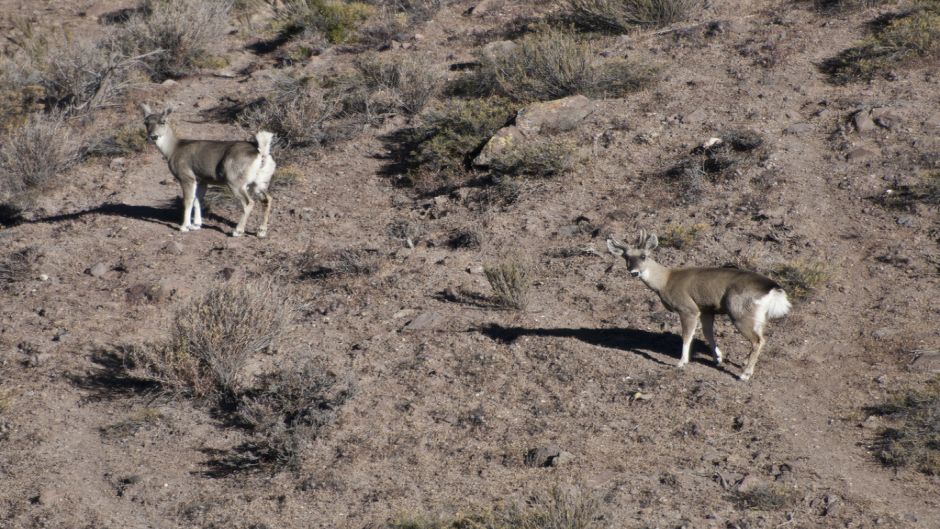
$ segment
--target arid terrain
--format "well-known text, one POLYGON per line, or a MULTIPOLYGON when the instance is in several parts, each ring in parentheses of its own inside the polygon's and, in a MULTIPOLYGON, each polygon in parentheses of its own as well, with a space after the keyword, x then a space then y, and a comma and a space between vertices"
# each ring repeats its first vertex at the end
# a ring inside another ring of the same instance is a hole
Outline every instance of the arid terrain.
MULTIPOLYGON (((940 528, 940 478, 914 465, 886 465, 881 443, 894 418, 871 410, 937 378, 940 357, 940 54, 907 62, 866 79, 837 80, 822 66, 915 2, 846 2, 710 0, 681 21, 618 32, 579 32, 598 60, 623 59, 650 66, 651 78, 629 92, 590 95, 590 112, 555 136, 575 148, 574 163, 555 176, 491 176, 482 168, 465 168, 461 181, 434 188, 406 166, 413 146, 400 138, 459 97, 446 88, 467 74, 489 42, 525 39, 545 24, 567 28, 562 2, 504 0, 442 2, 381 45, 317 41, 308 35, 280 43, 271 29, 282 4, 249 3, 195 71, 159 77, 136 72, 114 102, 67 115, 68 126, 86 146, 143 120, 137 104, 172 105, 171 123, 186 138, 252 139, 245 116, 285 75, 323 80, 364 57, 422 58, 444 83, 422 110, 385 112, 332 140, 277 145, 271 228, 266 238, 256 237, 258 206, 243 238, 229 236, 241 210, 232 197, 215 195, 201 231, 180 232, 180 189, 153 143, 128 153, 85 155, 16 217, 0 225, 0 260, 28 254, 28 267, 0 282, 0 528, 432 528, 436 527, 619 528, 940 528), (231 399, 196 398, 141 375, 133 355, 167 341, 179 309, 211 288, 270 280, 294 310, 278 341, 250 358, 237 395, 250 395, 266 374, 311 359, 334 379, 343 396, 320 402, 324 418, 291 448, 292 464, 276 465, 246 448, 261 435, 238 421, 231 399), (698 333, 692 363, 679 371, 679 321, 605 246, 608 233, 632 242, 639 227, 660 234, 656 258, 666 266, 742 266, 768 274, 787 286, 794 306, 788 317, 768 323, 768 342, 751 382, 738 381, 750 345, 723 316, 717 319, 717 337, 728 362, 716 367, 698 333), (552 493, 590 503, 586 524, 516 525, 485 520, 514 506, 536 509, 552 493), (729 142, 743 131, 760 139, 713 175, 669 170, 712 155, 695 149, 713 136, 729 142), (521 311, 500 304, 484 271, 509 262, 528 271, 528 302, 521 311)), ((139 5, 131 0, 0 1, 10 52, 30 32, 89 40, 115 29, 109 15, 139 5)))

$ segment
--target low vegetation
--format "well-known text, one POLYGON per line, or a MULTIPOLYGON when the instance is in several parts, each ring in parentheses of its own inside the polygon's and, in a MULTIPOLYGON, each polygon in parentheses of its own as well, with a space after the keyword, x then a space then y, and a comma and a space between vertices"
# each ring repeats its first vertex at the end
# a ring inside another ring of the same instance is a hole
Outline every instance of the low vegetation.
POLYGON ((659 236, 659 242, 660 246, 666 248, 687 249, 708 229, 708 225, 703 223, 697 223, 689 225, 672 224, 663 229, 659 236))
POLYGON ((484 267, 484 273, 493 291, 495 301, 502 307, 515 310, 523 310, 528 306, 531 281, 528 267, 519 261, 511 260, 484 267))
POLYGON ((234 6, 232 0, 146 0, 140 9, 135 10, 115 33, 116 45, 128 56, 148 55, 142 60, 154 80, 180 77, 191 74, 207 66, 218 66, 211 53, 230 29, 230 15, 234 6))
POLYGON ((779 282, 791 297, 798 300, 807 298, 819 288, 827 284, 832 275, 832 271, 829 265, 823 261, 805 260, 795 260, 776 266, 770 275, 779 282))
POLYGON ((271 95, 261 103, 248 108, 238 116, 238 123, 248 131, 267 130, 275 134, 278 142, 282 142, 289 147, 304 147, 317 146, 329 143, 339 138, 329 126, 332 121, 340 117, 342 108, 341 102, 323 90, 316 87, 312 77, 285 77, 277 80, 271 95))
POLYGON ((702 199, 706 181, 732 181, 747 171, 755 161, 759 159, 763 152, 764 140, 759 134, 748 130, 730 130, 719 135, 718 141, 707 146, 699 146, 673 166, 666 170, 664 175, 667 181, 675 184, 679 195, 686 203, 694 203, 702 199))
POLYGON ((362 2, 348 2, 336 0, 288 0, 279 14, 282 35, 300 35, 306 38, 322 39, 331 44, 340 44, 348 42, 355 37, 357 29, 376 12, 376 7, 362 2))
POLYGON ((76 133, 67 123, 63 114, 58 112, 44 114, 35 114, 21 127, 7 134, 0 145, 0 172, 4 173, 4 178, 0 179, 0 204, 10 211, 21 211, 31 207, 37 197, 64 183, 63 174, 81 159, 80 145, 76 138, 76 133))
POLYGON ((687 19, 698 9, 702 8, 705 3, 700 0, 565 0, 564 19, 569 21, 586 30, 614 33, 624 33, 639 27, 656 27, 663 26, 687 19))
POLYGON ((817 9, 824 12, 839 11, 847 11, 872 7, 894 2, 894 0, 812 0, 812 2, 817 9))
POLYGON ((576 161, 576 149, 572 143, 566 141, 554 139, 545 139, 525 142, 507 149, 489 163, 489 169, 497 175, 505 175, 517 177, 540 178, 546 178, 560 175, 572 169, 576 161))
POLYGON ((34 273, 39 253, 34 247, 28 247, 21 250, 10 253, 0 259, 0 282, 5 282, 10 283, 29 279, 34 273))
POLYGON ((564 491, 556 487, 547 492, 533 495, 525 505, 513 504, 488 510, 480 510, 455 517, 411 516, 402 516, 387 525, 388 529, 600 529, 608 526, 600 512, 600 505, 596 498, 576 490, 564 491))
POLYGON ((389 59, 382 56, 371 55, 359 59, 355 64, 359 77, 363 82, 361 86, 367 91, 366 100, 385 100, 389 106, 408 115, 415 115, 421 112, 425 107, 439 92, 443 81, 443 75, 434 64, 422 56, 408 55, 389 59))
POLYGON ((148 140, 145 128, 136 124, 132 124, 120 128, 112 134, 92 145, 88 149, 87 154, 95 156, 124 156, 141 152, 148 146, 148 140))
POLYGON ((768 483, 755 486, 744 491, 736 491, 734 495, 733 500, 743 509, 750 509, 766 511, 773 511, 785 509, 791 506, 799 500, 799 496, 796 490, 781 484, 773 483, 768 483))
POLYGON ((130 351, 129 360, 141 376, 160 384, 164 390, 192 398, 231 402, 241 389, 246 365, 253 356, 275 346, 292 318, 293 307, 286 293, 270 281, 260 280, 246 283, 224 283, 213 286, 177 309, 172 322, 169 340, 165 344, 130 351))
POLYGON ((536 32, 526 35, 511 46, 496 50, 483 56, 481 70, 461 82, 461 90, 473 94, 499 94, 518 102, 544 101, 579 94, 595 97, 619 97, 639 89, 648 84, 652 76, 651 68, 620 59, 598 60, 591 43, 566 30, 543 26, 536 32))
POLYGON ((300 255, 297 265, 301 272, 302 277, 312 279, 341 276, 364 276, 371 275, 377 272, 381 265, 381 258, 377 251, 368 249, 344 249, 324 255, 314 249, 309 249, 300 255))
POLYGON ((929 475, 940 476, 940 379, 935 379, 922 387, 910 388, 895 395, 884 404, 868 408, 867 412, 890 419, 894 425, 882 430, 875 445, 880 459, 885 465, 910 467, 929 475))
POLYGON ((873 22, 873 34, 854 47, 845 50, 837 56, 827 60, 820 66, 822 70, 829 75, 831 82, 842 83, 863 80, 870 80, 880 75, 888 74, 897 68, 919 64, 934 63, 940 59, 940 2, 930 0, 917 3, 913 8, 903 12, 883 17, 873 22))

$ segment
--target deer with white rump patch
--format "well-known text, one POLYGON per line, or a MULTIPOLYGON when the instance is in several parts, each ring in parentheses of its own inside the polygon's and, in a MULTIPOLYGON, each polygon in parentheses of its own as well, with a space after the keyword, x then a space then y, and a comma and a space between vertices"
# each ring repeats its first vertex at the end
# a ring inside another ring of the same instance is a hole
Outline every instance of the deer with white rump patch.
POLYGON ((782 317, 789 312, 791 305, 784 290, 772 280, 757 273, 731 268, 669 268, 659 264, 650 257, 650 252, 659 245, 655 234, 648 235, 642 229, 634 246, 627 246, 611 237, 606 240, 609 251, 615 255, 623 257, 632 276, 638 277, 652 290, 658 294, 665 307, 680 316, 682 331, 682 355, 677 367, 683 367, 689 362, 691 343, 699 321, 717 364, 722 363, 722 353, 715 342, 714 331, 714 318, 716 314, 727 314, 735 326, 753 345, 746 367, 740 376, 741 381, 750 379, 764 344, 763 329, 767 320, 782 317))
POLYGON ((182 188, 184 213, 180 231, 198 230, 202 223, 201 204, 208 186, 228 186, 242 205, 243 213, 231 236, 243 236, 248 217, 254 208, 254 194, 264 202, 263 220, 257 232, 258 237, 266 237, 272 202, 268 187, 277 165, 269 153, 274 134, 263 131, 256 133, 256 143, 245 141, 192 140, 179 138, 166 119, 172 110, 168 105, 161 113, 154 113, 148 105, 141 104, 148 136, 167 160, 170 170, 182 188))

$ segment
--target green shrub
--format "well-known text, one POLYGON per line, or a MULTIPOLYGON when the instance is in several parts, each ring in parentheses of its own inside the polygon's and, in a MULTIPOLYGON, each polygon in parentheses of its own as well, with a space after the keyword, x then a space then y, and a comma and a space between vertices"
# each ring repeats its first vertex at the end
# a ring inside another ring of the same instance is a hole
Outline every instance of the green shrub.
POLYGON ((489 167, 494 173, 511 176, 539 178, 547 178, 562 174, 570 170, 575 164, 576 151, 574 146, 569 142, 557 140, 532 140, 509 148, 491 161, 489 167))
POLYGON ((477 91, 482 92, 493 90, 519 102, 543 101, 557 99, 576 94, 598 97, 618 97, 642 87, 648 83, 652 70, 623 60, 595 61, 594 51, 590 43, 583 41, 569 31, 551 28, 543 28, 537 32, 525 36, 510 47, 482 58, 482 71, 476 74, 477 91))
POLYGON ((708 225, 703 223, 695 223, 697 224, 687 225, 673 224, 666 227, 659 235, 659 242, 661 247, 680 249, 687 248, 708 228, 708 225))
POLYGON ((409 156, 408 162, 412 169, 412 178, 417 177, 421 173, 431 174, 433 179, 440 181, 448 181, 464 173, 470 166, 472 160, 484 145, 497 131, 508 123, 515 111, 515 106, 504 98, 492 97, 491 98, 471 100, 451 100, 441 108, 427 113, 423 117, 423 124, 416 128, 413 137, 414 147, 409 156))
POLYGON ((695 9, 701 8, 704 3, 700 0, 565 0, 565 18, 585 30, 618 33, 623 33, 638 27, 659 27, 687 19, 695 9))
POLYGON ((887 417, 894 422, 893 426, 883 429, 875 446, 878 451, 878 456, 885 465, 894 466, 908 466, 929 475, 940 476, 940 379, 936 379, 921 388, 914 388, 903 391, 896 395, 889 402, 867 409, 869 413, 887 417))
POLYGON ((209 60, 211 48, 221 42, 229 29, 229 18, 233 5, 232 0, 147 0, 141 9, 137 10, 117 32, 117 44, 126 55, 131 56, 162 50, 143 59, 155 80, 188 75, 199 70, 209 60))
POLYGON ((773 271, 772 276, 782 284, 783 288, 795 299, 805 299, 819 288, 825 285, 831 277, 832 271, 829 265, 823 261, 803 260, 797 260, 778 265, 773 271))
POLYGON ((373 6, 360 2, 348 2, 336 0, 288 0, 280 16, 284 34, 302 34, 323 36, 330 44, 341 44, 351 40, 355 35, 358 28, 377 11, 373 6))
POLYGON ((873 35, 864 40, 857 46, 845 50, 835 57, 827 60, 821 65, 821 69, 829 75, 831 82, 844 83, 860 80, 870 80, 897 67, 908 66, 919 62, 928 63, 940 60, 940 1, 925 1, 908 11, 883 19, 873 35))
POLYGON ((515 261, 506 261, 493 266, 484 266, 484 273, 494 293, 497 303, 503 307, 518 310, 524 310, 528 304, 531 281, 528 268, 519 262, 515 261))

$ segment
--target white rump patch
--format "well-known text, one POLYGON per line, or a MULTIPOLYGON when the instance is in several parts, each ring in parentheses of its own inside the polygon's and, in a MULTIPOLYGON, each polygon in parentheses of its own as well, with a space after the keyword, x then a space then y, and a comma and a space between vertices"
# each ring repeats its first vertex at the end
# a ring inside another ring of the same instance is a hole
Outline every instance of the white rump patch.
POLYGON ((758 326, 762 327, 762 324, 768 319, 774 319, 782 317, 789 313, 791 306, 786 294, 782 289, 774 289, 756 301, 755 319, 758 326))

